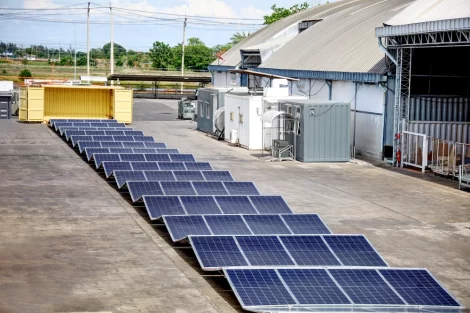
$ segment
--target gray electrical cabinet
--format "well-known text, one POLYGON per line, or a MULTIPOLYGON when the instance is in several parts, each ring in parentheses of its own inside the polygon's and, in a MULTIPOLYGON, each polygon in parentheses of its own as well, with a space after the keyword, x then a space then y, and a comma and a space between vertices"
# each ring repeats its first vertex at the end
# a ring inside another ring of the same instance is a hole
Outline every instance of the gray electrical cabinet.
POLYGON ((248 92, 247 87, 232 87, 228 86, 226 87, 222 87, 202 88, 198 89, 197 94, 197 129, 203 132, 213 134, 215 131, 213 116, 216 110, 220 108, 224 107, 224 94, 227 92, 248 92))
POLYGON ((287 130, 286 138, 293 146, 295 140, 295 145, 296 159, 303 162, 345 162, 350 161, 350 104, 348 103, 326 100, 319 100, 308 99, 302 100, 281 101, 280 108, 287 113, 292 115, 295 119, 286 119, 285 129, 287 130))
POLYGON ((0 119, 11 119, 12 111, 12 105, 13 93, 1 93, 0 91, 0 119))

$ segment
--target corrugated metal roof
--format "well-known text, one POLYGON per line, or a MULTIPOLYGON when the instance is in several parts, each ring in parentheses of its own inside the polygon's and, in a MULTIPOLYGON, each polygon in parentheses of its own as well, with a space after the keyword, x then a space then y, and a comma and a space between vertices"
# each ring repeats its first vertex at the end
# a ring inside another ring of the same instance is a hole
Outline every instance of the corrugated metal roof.
POLYGON ((355 4, 364 0, 343 0, 315 7, 287 17, 272 24, 266 26, 252 34, 247 38, 239 43, 223 54, 223 60, 217 60, 212 63, 212 65, 223 66, 236 66, 241 63, 241 59, 240 50, 253 46, 259 45, 274 38, 279 33, 296 23, 298 23, 304 20, 308 20, 320 18, 319 16, 325 17, 336 13, 355 4))
POLYGON ((391 26, 410 24, 428 22, 433 21, 454 19, 470 17, 470 0, 417 0, 401 12, 384 23, 391 26))
POLYGON ((343 6, 335 12, 329 12, 325 14, 319 13, 314 17, 324 19, 300 34, 272 55, 267 61, 260 65, 260 68, 283 69, 306 71, 360 73, 383 73, 386 68, 384 60, 384 53, 379 49, 375 33, 375 29, 410 4, 412 0, 358 0, 343 2, 343 6))

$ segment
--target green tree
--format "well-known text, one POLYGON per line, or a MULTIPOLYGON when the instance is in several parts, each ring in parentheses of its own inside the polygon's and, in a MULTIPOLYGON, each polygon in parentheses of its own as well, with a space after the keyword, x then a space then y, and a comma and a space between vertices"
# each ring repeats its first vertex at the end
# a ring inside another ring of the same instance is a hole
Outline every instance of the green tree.
MULTIPOLYGON (((87 60, 86 55, 84 56, 77 57, 77 66, 86 66, 87 64, 87 60)), ((96 66, 97 64, 96 60, 94 59, 90 59, 90 66, 96 66)))
POLYGON ((24 65, 28 65, 29 62, 27 58, 23 58, 21 61, 22 64, 24 65))
POLYGON ((241 41, 245 39, 249 36, 250 36, 250 32, 247 33, 243 32, 237 32, 230 38, 231 42, 229 43, 233 46, 237 44, 241 41))
POLYGON ((199 38, 189 38, 187 46, 185 48, 185 67, 190 69, 197 70, 203 70, 207 69, 208 65, 215 59, 214 54, 211 48, 207 47, 199 38))
POLYGON ((267 25, 271 24, 279 20, 291 15, 307 9, 309 8, 309 4, 306 2, 303 3, 294 5, 289 8, 286 8, 278 7, 274 4, 271 8, 273 12, 269 15, 264 16, 264 24, 267 25))
MULTIPOLYGON (((114 56, 115 58, 119 58, 121 56, 126 54, 126 49, 122 46, 116 43, 114 43, 114 56)), ((111 43, 108 43, 103 46, 102 50, 104 54, 107 59, 110 59, 110 57, 111 43)))
POLYGON ((168 45, 162 42, 157 41, 153 43, 153 47, 149 51, 149 55, 152 62, 152 66, 157 69, 164 69, 168 70, 169 68, 173 67, 174 63, 174 50, 168 45))
POLYGON ((21 78, 24 78, 33 77, 32 73, 27 69, 23 69, 19 74, 20 79, 21 78))

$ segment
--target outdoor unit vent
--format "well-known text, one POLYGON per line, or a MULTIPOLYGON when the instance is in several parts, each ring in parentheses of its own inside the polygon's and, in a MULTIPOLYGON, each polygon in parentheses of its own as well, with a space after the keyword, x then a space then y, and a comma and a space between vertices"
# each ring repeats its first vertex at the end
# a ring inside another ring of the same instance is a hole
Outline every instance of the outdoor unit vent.
POLYGON ((303 32, 304 31, 310 27, 321 21, 321 19, 315 19, 311 20, 305 20, 300 22, 299 25, 299 33, 303 32))

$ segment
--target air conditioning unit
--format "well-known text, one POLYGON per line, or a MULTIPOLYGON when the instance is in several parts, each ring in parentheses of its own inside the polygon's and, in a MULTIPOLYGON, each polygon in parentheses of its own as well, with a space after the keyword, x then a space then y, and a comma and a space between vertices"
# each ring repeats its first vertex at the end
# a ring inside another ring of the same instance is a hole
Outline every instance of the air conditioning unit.
POLYGON ((229 135, 229 139, 231 144, 236 144, 238 141, 238 131, 234 129, 231 129, 229 135))

